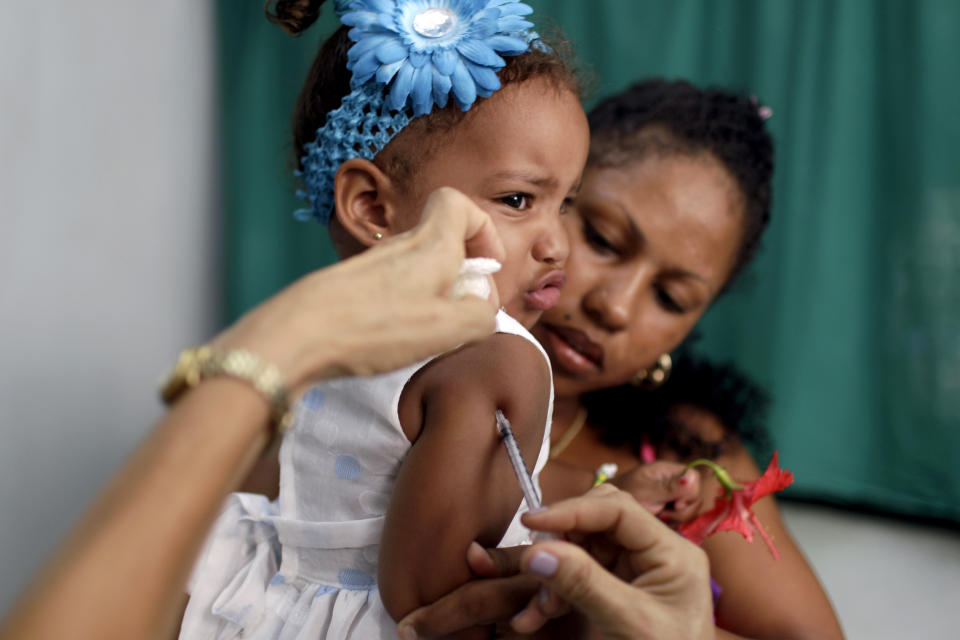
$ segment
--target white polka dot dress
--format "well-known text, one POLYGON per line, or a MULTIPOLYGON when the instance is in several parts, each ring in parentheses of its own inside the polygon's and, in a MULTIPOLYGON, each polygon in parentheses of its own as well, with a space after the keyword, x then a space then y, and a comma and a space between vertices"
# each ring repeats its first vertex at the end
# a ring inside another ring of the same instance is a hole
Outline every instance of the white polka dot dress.
MULTIPOLYGON (((298 405, 295 425, 280 448, 281 479, 279 500, 271 504, 263 495, 231 494, 194 570, 189 589, 191 596, 179 637, 187 640, 239 638, 301 640, 325 638, 396 639, 396 627, 380 600, 376 582, 379 543, 390 496, 399 467, 410 445, 399 424, 398 407, 401 392, 409 380, 428 360, 392 373, 374 377, 337 379, 312 388, 298 405)), ((521 503, 500 545, 511 546, 528 542, 529 533, 518 519, 526 507, 521 503)), ((547 359, 542 347, 517 321, 500 311, 496 330, 528 338, 547 359)), ((550 423, 548 419, 539 456, 534 467, 535 479, 547 461, 550 423)), ((552 387, 548 414, 552 415, 552 387)))

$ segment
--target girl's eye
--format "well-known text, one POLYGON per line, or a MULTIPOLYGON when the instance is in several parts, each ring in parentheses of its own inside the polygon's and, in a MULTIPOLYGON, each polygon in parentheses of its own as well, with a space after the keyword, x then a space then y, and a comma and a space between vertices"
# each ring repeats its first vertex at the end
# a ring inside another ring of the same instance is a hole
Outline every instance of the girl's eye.
POLYGON ((529 208, 529 201, 530 197, 529 194, 519 193, 514 193, 500 198, 499 200, 510 207, 519 210, 524 210, 529 208))
POLYGON ((583 225, 583 234, 588 244, 597 252, 603 254, 619 254, 617 248, 612 244, 588 221, 584 218, 583 225))
POLYGON ((674 298, 662 287, 658 287, 656 290, 656 296, 659 303, 666 311, 676 314, 681 314, 686 312, 686 309, 676 302, 674 298))
POLYGON ((562 203, 560 210, 560 213, 563 214, 567 213, 569 209, 575 205, 575 198, 565 198, 562 203))

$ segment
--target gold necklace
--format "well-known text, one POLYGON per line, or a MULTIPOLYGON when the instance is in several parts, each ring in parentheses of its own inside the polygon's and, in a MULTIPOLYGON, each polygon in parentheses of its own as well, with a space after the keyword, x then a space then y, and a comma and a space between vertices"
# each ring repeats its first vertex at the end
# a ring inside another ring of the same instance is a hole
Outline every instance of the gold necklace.
POLYGON ((549 459, 554 459, 562 453, 576 437, 585 425, 587 417, 587 410, 581 407, 578 411, 572 423, 557 442, 550 448, 549 455, 549 459))

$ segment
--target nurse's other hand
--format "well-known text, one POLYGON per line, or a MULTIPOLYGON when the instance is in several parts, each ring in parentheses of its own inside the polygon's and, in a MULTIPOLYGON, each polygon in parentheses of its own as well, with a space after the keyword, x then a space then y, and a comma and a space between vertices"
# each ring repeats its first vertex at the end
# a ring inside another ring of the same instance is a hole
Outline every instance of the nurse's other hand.
MULTIPOLYGON (((709 583, 709 566, 705 553, 667 527, 629 495, 605 483, 581 496, 560 502, 539 513, 523 515, 526 526, 563 535, 567 540, 543 541, 527 547, 485 550, 474 544, 467 554, 473 572, 489 579, 470 582, 432 604, 412 612, 400 624, 401 637, 437 637, 472 627, 510 619, 515 632, 533 633, 548 621, 573 609, 588 620, 595 631, 605 638, 713 638, 712 599, 709 583), (539 583, 548 589, 543 596, 535 585, 539 583)), ((560 637, 575 638, 576 620, 564 620, 560 637)))
POLYGON ((712 597, 709 582, 709 563, 703 551, 668 528, 628 494, 608 485, 601 485, 583 496, 563 501, 535 514, 524 514, 523 521, 530 528, 564 535, 568 541, 554 540, 537 543, 523 551, 520 561, 522 570, 540 581, 550 593, 532 598, 525 610, 513 618, 511 623, 516 632, 529 633, 541 627, 565 603, 586 617, 599 637, 611 639, 713 638, 712 597))

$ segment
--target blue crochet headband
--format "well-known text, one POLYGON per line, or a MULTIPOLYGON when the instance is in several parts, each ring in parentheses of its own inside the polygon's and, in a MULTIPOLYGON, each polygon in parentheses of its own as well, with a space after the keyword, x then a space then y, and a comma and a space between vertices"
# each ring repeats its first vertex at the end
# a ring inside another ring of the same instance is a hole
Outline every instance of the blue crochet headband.
POLYGON ((451 95, 461 109, 467 111, 478 97, 488 97, 501 86, 496 72, 506 64, 502 56, 514 56, 528 51, 537 36, 524 16, 533 12, 531 7, 515 0, 336 0, 335 9, 342 22, 350 27, 349 38, 355 43, 348 52, 347 68, 352 71, 351 92, 343 98, 340 107, 330 112, 314 141, 306 145, 298 175, 307 187, 296 194, 311 205, 294 213, 298 219, 328 223, 334 207, 333 179, 340 165, 350 158, 372 159, 416 117, 446 106, 451 95))

